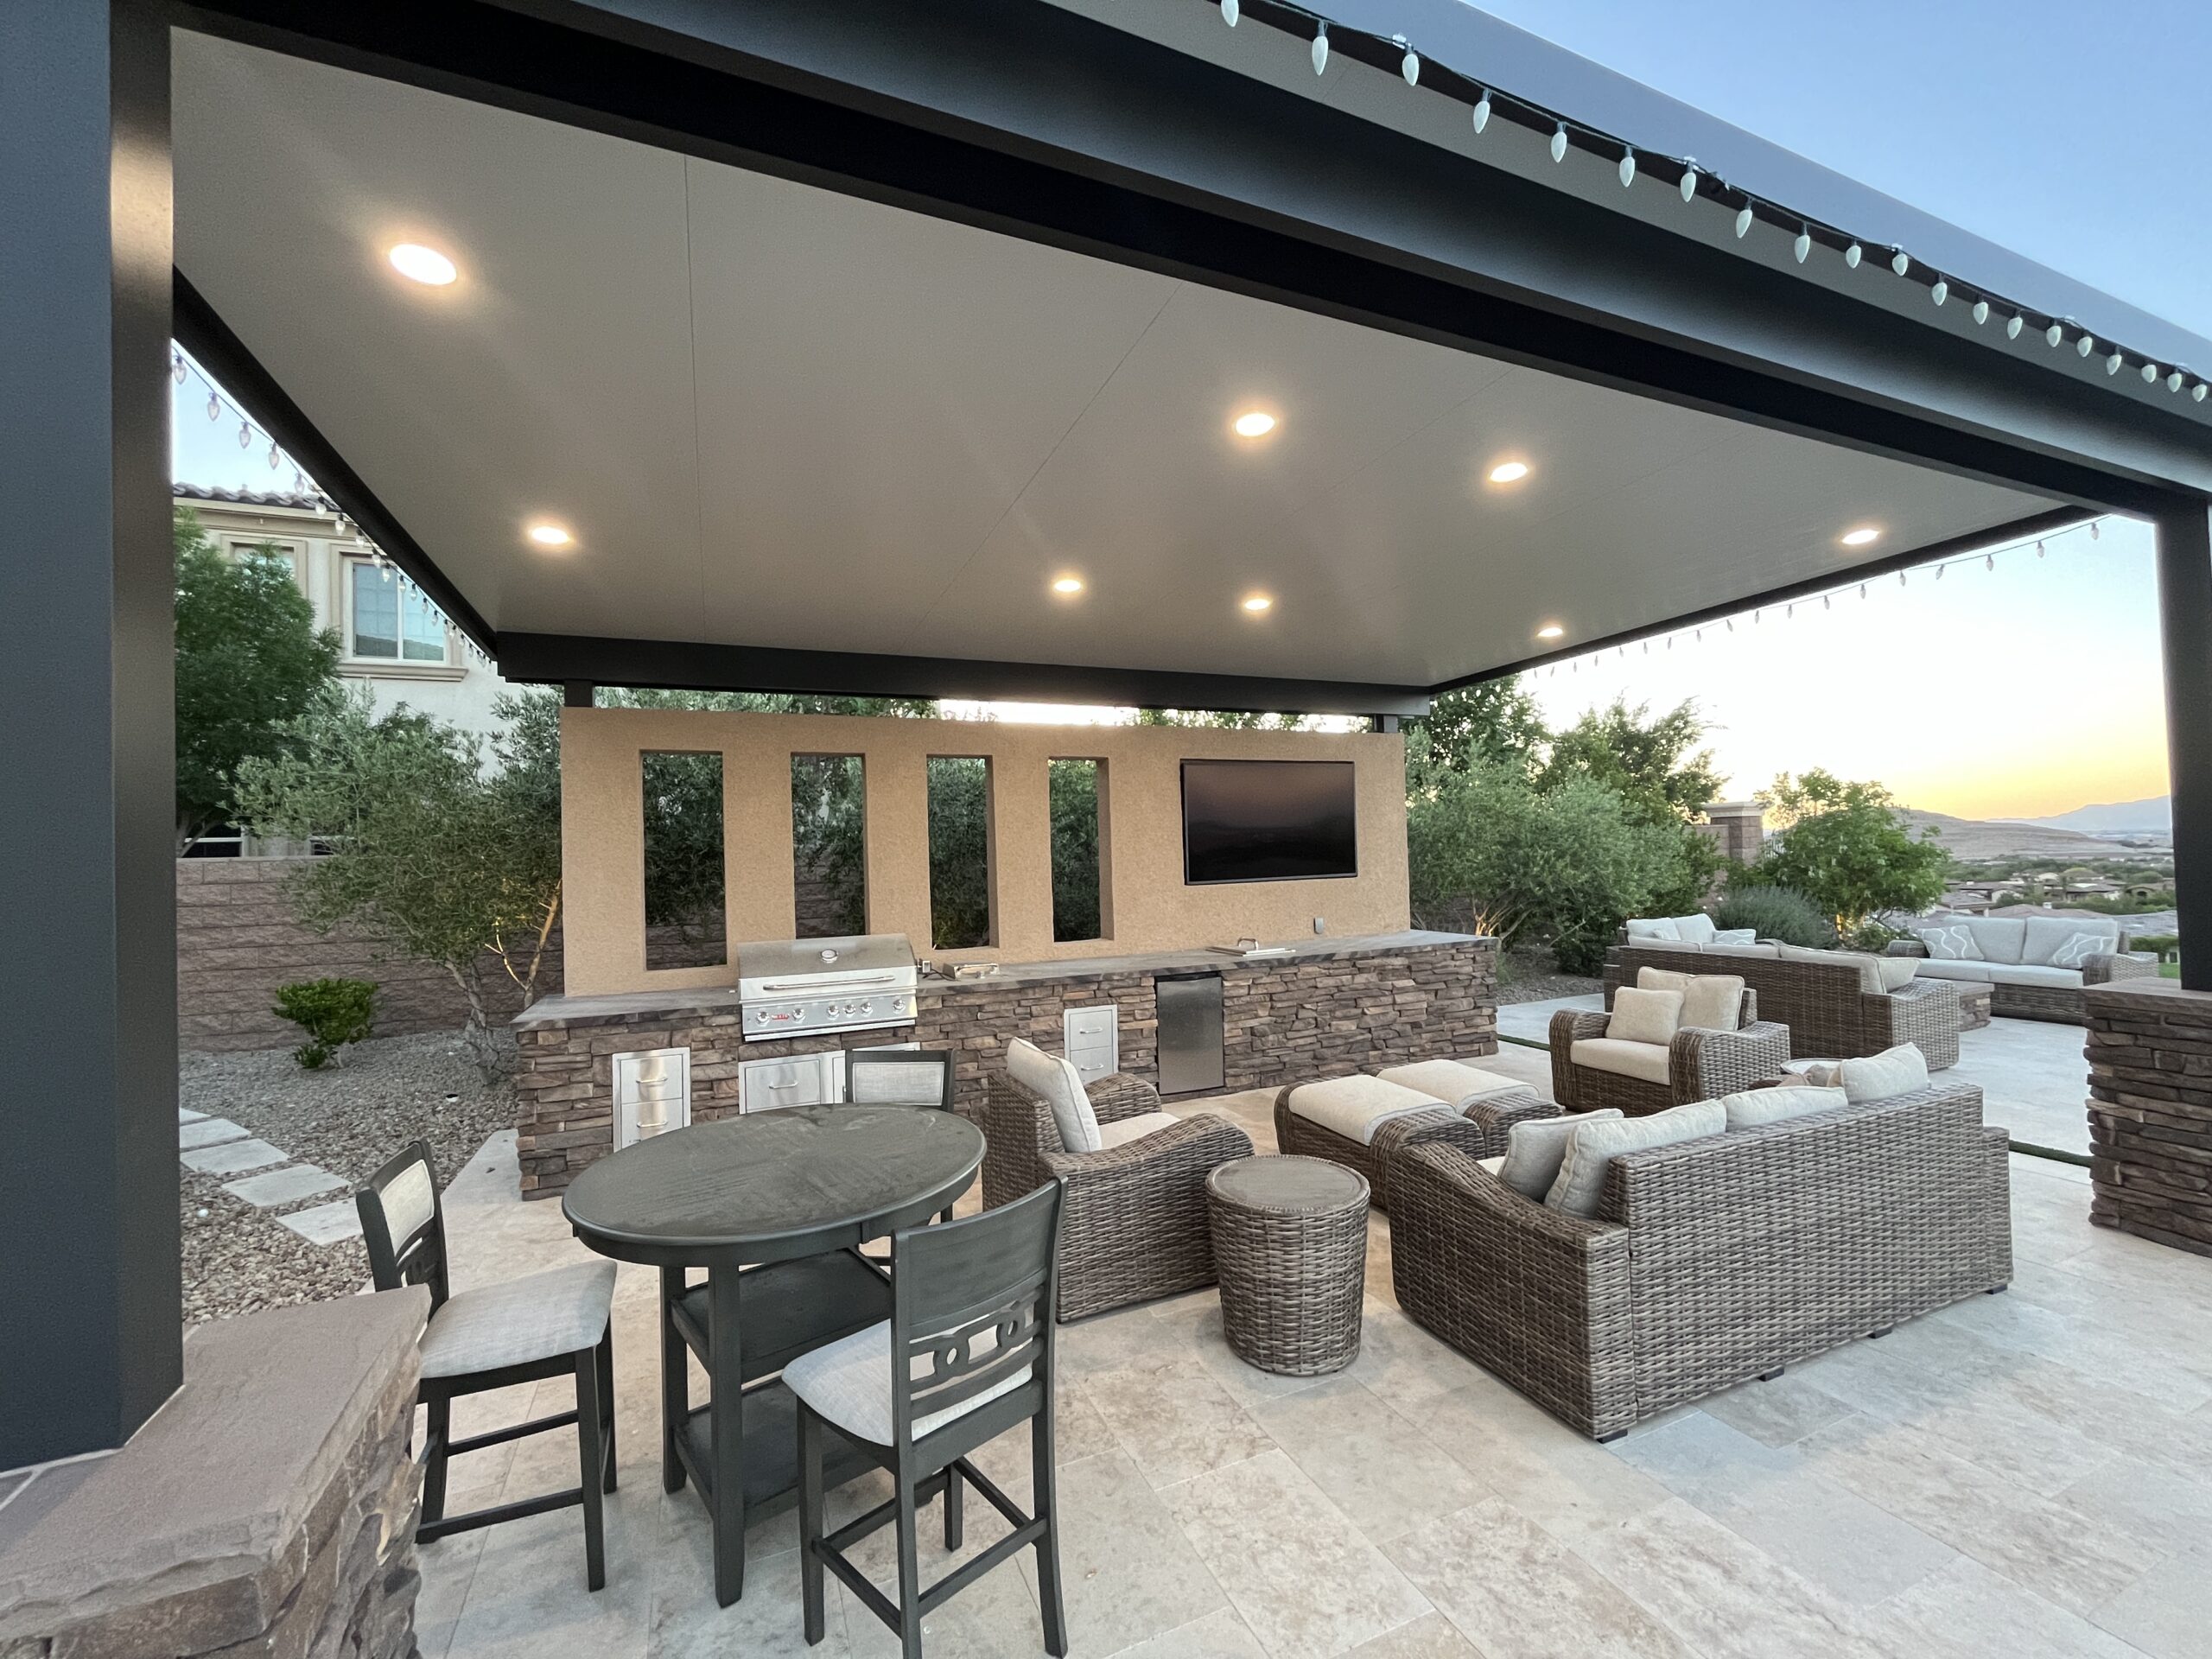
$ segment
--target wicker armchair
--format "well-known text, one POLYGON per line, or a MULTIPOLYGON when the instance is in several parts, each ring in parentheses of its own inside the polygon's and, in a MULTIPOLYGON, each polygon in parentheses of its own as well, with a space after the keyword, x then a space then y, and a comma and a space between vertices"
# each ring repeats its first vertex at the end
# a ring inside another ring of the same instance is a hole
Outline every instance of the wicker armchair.
POLYGON ((1740 975, 1757 995, 1763 1017, 1788 1028, 1792 1058, 1840 1058, 1873 1056, 1907 1041, 1921 1047, 1931 1071, 1957 1065, 1961 1018, 1955 988, 1939 981, 1914 979, 1896 991, 1868 993, 1853 963, 1773 958, 1733 953, 1723 955, 1638 942, 1614 946, 1608 953, 1603 978, 1608 1003, 1618 985, 1635 985, 1639 969, 1646 966, 1692 973, 1740 975))
POLYGON ((1609 1016, 1603 1011, 1562 1010, 1554 1014, 1549 1029, 1549 1046, 1555 1098, 1567 1113, 1615 1108, 1628 1116, 1646 1115, 1682 1103, 1717 1098, 1777 1077, 1790 1056, 1790 1030, 1779 1023, 1759 1020, 1757 994, 1747 988, 1743 994, 1741 1022, 1736 1031, 1688 1027, 1676 1031, 1669 1048, 1669 1079, 1664 1084, 1577 1063, 1572 1053, 1575 1042, 1605 1037, 1609 1016))
POLYGON ((1641 1419, 1748 1381, 1977 1292, 2002 1288, 2012 1274, 2006 1132, 1981 1124, 1981 1091, 1968 1084, 1940 1084, 1910 1095, 1624 1155, 1610 1165, 1598 1217, 1586 1219, 1550 1209, 1504 1185, 1460 1145, 1430 1141, 1400 1151, 1393 1174, 1392 1272, 1398 1302, 1420 1325, 1577 1429, 1601 1440, 1617 1437, 1641 1419))
POLYGON ((1406 1147, 1431 1139, 1460 1146, 1478 1159, 1503 1155, 1511 1125, 1522 1120, 1556 1117, 1561 1109, 1529 1089, 1518 1089, 1469 1103, 1464 1110, 1440 1100, 1433 1109, 1412 1112, 1381 1124, 1370 1144, 1346 1137, 1292 1111, 1288 1103, 1295 1084, 1279 1090, 1273 1110, 1278 1151, 1282 1154, 1312 1156, 1340 1164, 1358 1173, 1369 1181, 1372 1207, 1387 1211, 1389 1207, 1389 1181, 1395 1153, 1406 1147))
MULTIPOLYGON (((987 1079, 982 1108, 987 1148, 983 1168, 983 1203, 995 1209, 1056 1178, 1065 1182, 1060 1224, 1058 1319, 1065 1321, 1211 1284, 1216 1279, 1205 1205, 1205 1179, 1214 1167, 1254 1151, 1247 1134, 1218 1115, 1203 1112, 1123 1145, 1084 1154, 1065 1152, 1050 1105, 1002 1073, 987 1079)), ((1086 1090, 1098 1120, 1107 1124, 1162 1109, 1157 1090, 1141 1079, 1117 1072, 1090 1084, 1086 1090)))

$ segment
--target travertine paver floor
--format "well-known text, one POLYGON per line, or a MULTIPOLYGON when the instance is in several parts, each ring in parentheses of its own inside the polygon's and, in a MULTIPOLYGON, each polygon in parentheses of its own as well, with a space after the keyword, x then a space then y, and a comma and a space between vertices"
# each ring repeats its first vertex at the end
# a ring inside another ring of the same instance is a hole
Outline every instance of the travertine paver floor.
MULTIPOLYGON (((1646 1424, 1612 1446, 1592 1445, 1409 1323, 1389 1296, 1388 1223, 1374 1224, 1364 1352, 1332 1379, 1277 1379, 1245 1368, 1224 1346, 1211 1291, 1065 1329, 1058 1419, 1065 1575, 1074 1654, 1146 1659, 1440 1659, 1440 1656, 1948 1659, 2202 1656, 2212 1620, 2212 1262, 2090 1228, 2081 1171, 2014 1159, 2016 1285, 1646 1424)), ((705 1518, 693 1494, 664 1495, 658 1478, 652 1276, 625 1268, 616 1305, 622 1490, 609 1502, 607 1588, 584 1592, 580 1521, 572 1509, 442 1541, 422 1551, 421 1646, 427 1659, 652 1659, 801 1654, 795 1522, 785 1514, 753 1529, 747 1597, 728 1611, 712 1602, 705 1518)), ((579 1256, 554 1205, 518 1201, 510 1138, 474 1160, 448 1199, 460 1286, 579 1256)), ((983 1579, 931 1619, 926 1651, 939 1659, 1041 1653, 1029 1558, 983 1579)), ((486 1503, 574 1481, 574 1441, 557 1433, 456 1464, 454 1502, 486 1503)), ((834 1583, 826 1656, 895 1653, 895 1643, 834 1583)), ((1217 1102, 1272 1147, 1264 1093, 1217 1102)), ((1019 1502, 1026 1446, 996 1443, 985 1455, 1019 1502)), ((456 1432, 533 1408, 518 1389, 481 1403, 456 1432)), ((561 1409, 567 1390, 538 1384, 535 1412, 561 1409)), ((970 1548, 997 1535, 969 1505, 970 1548)), ((945 1566, 925 1533, 925 1571, 945 1566)))

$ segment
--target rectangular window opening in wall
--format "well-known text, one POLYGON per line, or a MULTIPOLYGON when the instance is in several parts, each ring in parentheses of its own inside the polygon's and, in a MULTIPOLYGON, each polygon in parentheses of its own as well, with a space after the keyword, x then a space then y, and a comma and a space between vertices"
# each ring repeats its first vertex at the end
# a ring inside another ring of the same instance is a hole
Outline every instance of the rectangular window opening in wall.
POLYGON ((976 948, 994 944, 990 762, 986 758, 931 756, 927 762, 927 823, 932 947, 942 950, 976 948))
POLYGON ((347 560, 347 655, 359 659, 443 664, 448 659, 445 619, 429 600, 391 567, 364 559, 347 560))
POLYGON ((722 755, 717 752, 646 752, 642 754, 645 967, 649 970, 718 965, 727 962, 722 755))
POLYGON ((858 935, 867 931, 865 768, 860 755, 795 754, 791 757, 795 937, 802 938, 858 935))
POLYGON ((1109 882, 1102 855, 1107 806, 1107 764, 1096 759, 1054 759, 1048 762, 1053 939, 1058 943, 1108 939, 1112 937, 1109 882))

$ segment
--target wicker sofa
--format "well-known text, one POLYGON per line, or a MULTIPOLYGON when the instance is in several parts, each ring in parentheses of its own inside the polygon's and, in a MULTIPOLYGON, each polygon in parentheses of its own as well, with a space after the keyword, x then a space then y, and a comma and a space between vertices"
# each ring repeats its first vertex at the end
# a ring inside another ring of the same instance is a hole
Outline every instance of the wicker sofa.
POLYGON ((2129 953, 2127 938, 2116 920, 2100 917, 1976 917, 1936 912, 1910 925, 1916 936, 1891 943, 1888 954, 1918 958, 1916 980, 1986 983, 1991 986, 1991 1014, 1999 1016, 2084 1025, 2087 987, 2158 973, 2155 957, 2129 953))
POLYGON ((1647 966, 1688 973, 1740 975, 1757 996, 1760 1017, 1789 1028, 1792 1058, 1844 1058, 1875 1055, 1904 1041, 1920 1046, 1931 1071, 1950 1068, 1958 1061, 1961 1018, 1955 987, 1942 981, 1914 977, 1893 991, 1868 992, 1855 962, 1840 954, 1833 960, 1783 957, 1772 945, 1691 945, 1626 940, 1611 947, 1603 972, 1607 1006, 1620 984, 1635 985, 1639 969, 1647 966))
POLYGON ((1973 1294, 2004 1287, 2012 1274, 2005 1131, 1983 1126, 1978 1087, 1941 1084, 1910 1094, 1615 1158, 1596 1218, 1570 1217, 1510 1190, 1464 1147, 1430 1141, 1401 1150, 1393 1173, 1392 1274, 1400 1306, 1435 1335, 1580 1431, 1603 1440, 1618 1436, 1641 1419, 1752 1379, 1973 1294))
POLYGON ((1548 1033, 1554 1098, 1568 1113, 1615 1108, 1628 1116, 1649 1115, 1677 1104, 1716 1098, 1776 1078, 1791 1057, 1789 1029, 1777 1022, 1760 1020, 1757 993, 1748 988, 1743 992, 1738 1025, 1733 1031, 1689 1027, 1677 1030, 1667 1048, 1667 1080, 1663 1083, 1579 1062, 1574 1045, 1606 1037, 1609 1015, 1603 1011, 1561 1010, 1553 1015, 1548 1033))
MULTIPOLYGON (((1041 1096, 1001 1072, 986 1078, 982 1124, 988 1141, 983 1167, 983 1202, 989 1208, 1009 1203, 1056 1177, 1065 1182, 1060 1224, 1058 1318, 1065 1321, 1212 1284, 1216 1279, 1205 1205, 1205 1178, 1219 1164, 1253 1154, 1246 1133, 1217 1114, 1200 1113, 1123 1144, 1083 1154, 1065 1152, 1051 1105, 1041 1096)), ((1117 1072, 1092 1082, 1085 1090, 1102 1126, 1161 1111, 1161 1102, 1151 1084, 1117 1072)))

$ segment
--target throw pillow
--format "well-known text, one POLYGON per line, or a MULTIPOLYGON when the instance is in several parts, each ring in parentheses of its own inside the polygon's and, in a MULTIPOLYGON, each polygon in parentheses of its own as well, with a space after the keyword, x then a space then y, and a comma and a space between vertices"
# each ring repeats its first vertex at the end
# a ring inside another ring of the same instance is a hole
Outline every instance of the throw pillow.
POLYGON ((1757 943, 1757 929, 1748 927, 1737 929, 1716 929, 1710 944, 1726 945, 1746 945, 1757 943))
POLYGON ((1827 1088, 1840 1086, 1840 1063, 1832 1060, 1796 1064, 1794 1069, 1805 1085, 1827 1088))
POLYGON ((1863 952, 1816 950, 1784 944, 1777 947, 1782 959, 1812 963, 1847 963, 1858 971, 1860 991, 1864 994, 1883 995, 1885 986, 1879 959, 1863 952))
POLYGON ((1007 1043, 1006 1064, 1008 1077, 1046 1102, 1052 1111, 1064 1150, 1073 1154, 1099 1151, 1103 1143, 1098 1122, 1077 1068, 1063 1057, 1048 1054, 1019 1037, 1007 1043))
POLYGON ((1928 1087, 1929 1076, 1924 1054, 1915 1044, 1900 1044, 1874 1056, 1847 1058, 1840 1063, 1837 1079, 1853 1104, 1885 1099, 1928 1087))
POLYGON ((1713 943, 1717 933, 1716 925, 1709 915, 1700 912, 1672 918, 1678 937, 1685 942, 1700 944, 1713 943))
POLYGON ((1679 941, 1681 937, 1672 918, 1629 918, 1624 925, 1629 939, 1679 941))
POLYGON ((2117 939, 2101 933, 2077 932, 2071 935, 2052 950, 2049 965, 2081 970, 2089 957, 2100 955, 2117 954, 2117 939))
POLYGON ((1910 930, 1927 949, 1930 958, 1936 960, 1984 960, 1969 927, 1964 922, 1920 926, 1910 930))
POLYGON ((1732 1032, 1739 1028, 1745 981, 1738 976, 1694 975, 1645 966, 1638 969, 1637 988, 1676 992, 1684 998, 1680 1022, 1681 1027, 1732 1032))
POLYGON ((1611 1121, 1590 1121, 1588 1115, 1578 1120, 1568 1141, 1560 1172, 1544 1198, 1545 1205, 1569 1215, 1586 1217, 1597 1216, 1610 1163, 1621 1154, 1720 1135, 1726 1127, 1726 1109, 1717 1099, 1679 1106, 1649 1116, 1611 1121))
POLYGON ((1910 982, 1916 976, 1920 958, 1907 957, 1891 957, 1885 955, 1875 958, 1885 991, 1893 992, 1910 982))
POLYGON ((1777 1122, 1817 1112, 1836 1109, 1850 1103, 1847 1090, 1834 1086, 1812 1086, 1783 1085, 1743 1091, 1723 1097, 1726 1128, 1732 1131, 1777 1122))
POLYGON ((1605 1033, 1610 1039, 1662 1046, 1669 1044, 1680 1025, 1684 999, 1679 992, 1638 989, 1624 986, 1616 991, 1613 1008, 1605 1033))
POLYGON ((1619 1120, 1624 1115, 1616 1108, 1516 1122, 1509 1129, 1507 1151, 1497 1175, 1506 1185, 1532 1199, 1541 1203, 1557 1178, 1571 1136, 1578 1126, 1592 1122, 1619 1120))

